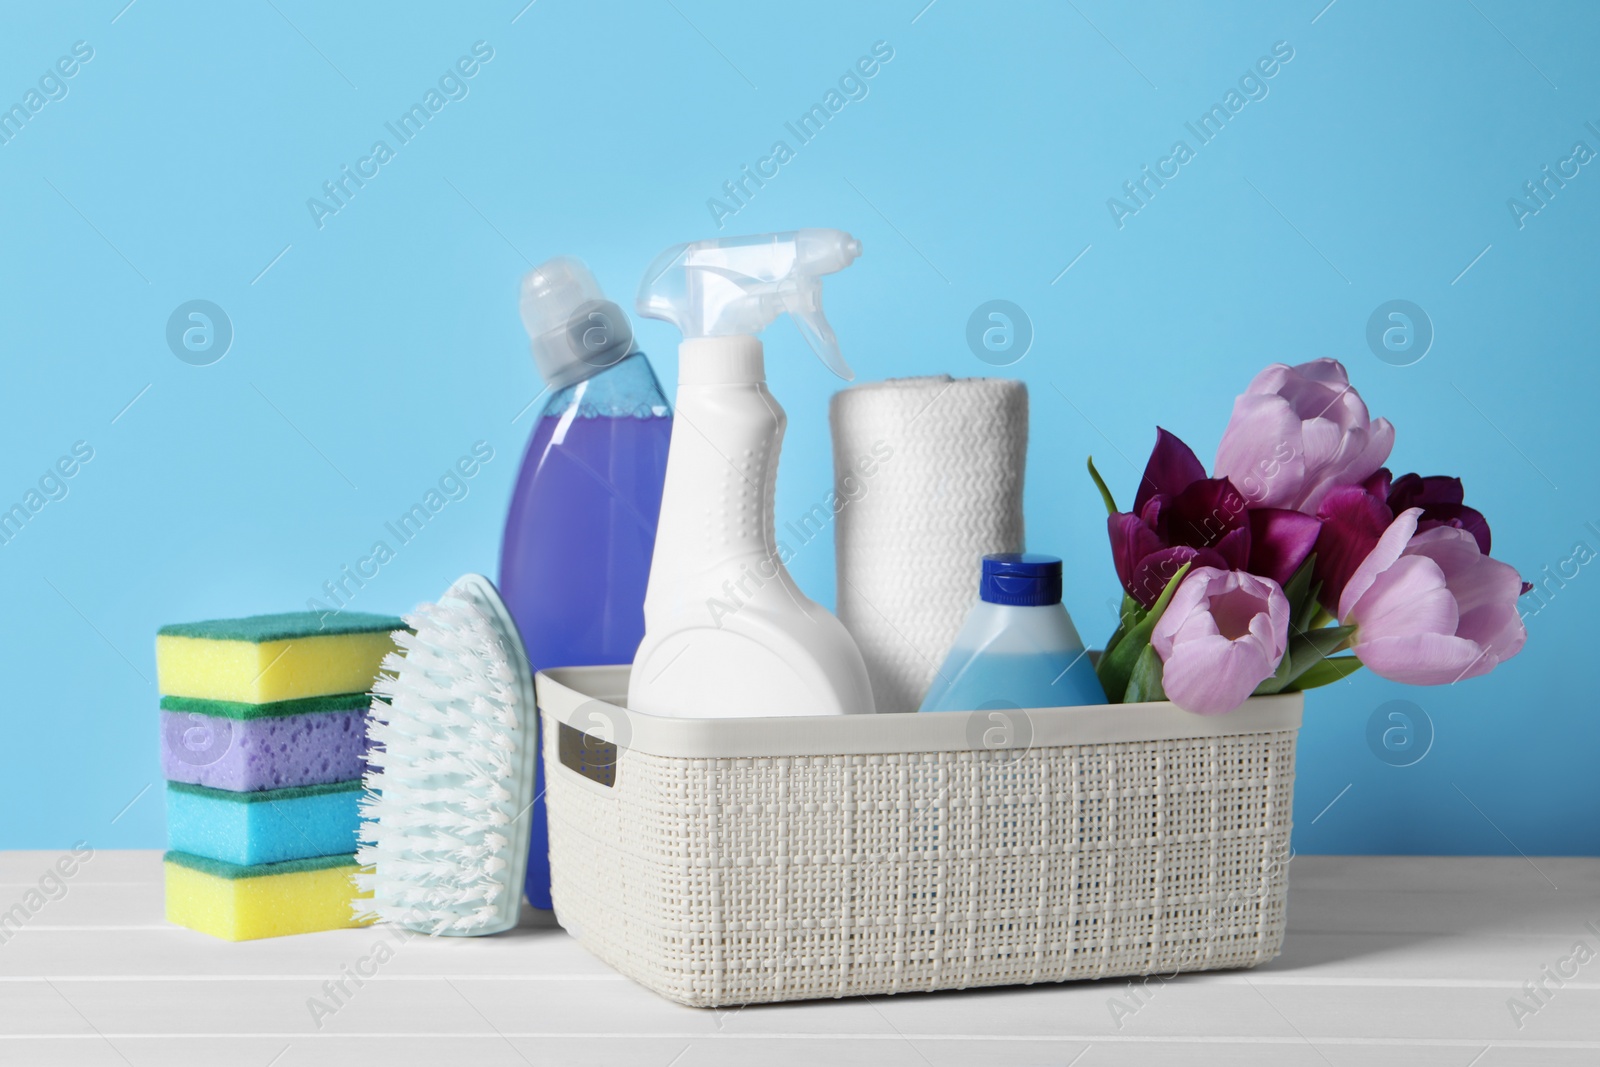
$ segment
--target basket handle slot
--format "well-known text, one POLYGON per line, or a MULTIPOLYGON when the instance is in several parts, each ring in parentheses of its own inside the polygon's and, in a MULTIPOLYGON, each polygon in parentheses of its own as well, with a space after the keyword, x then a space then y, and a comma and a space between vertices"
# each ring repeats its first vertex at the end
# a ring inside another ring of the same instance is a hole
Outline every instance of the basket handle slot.
POLYGON ((558 723, 558 757, 562 765, 588 779, 608 788, 614 787, 619 750, 617 745, 564 723, 558 723))

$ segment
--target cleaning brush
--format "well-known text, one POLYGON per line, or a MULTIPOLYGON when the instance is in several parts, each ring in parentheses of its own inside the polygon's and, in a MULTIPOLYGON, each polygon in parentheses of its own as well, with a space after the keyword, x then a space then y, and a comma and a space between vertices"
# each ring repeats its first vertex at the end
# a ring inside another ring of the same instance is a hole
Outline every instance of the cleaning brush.
POLYGON ((452 585, 436 604, 423 604, 404 619, 410 628, 393 635, 399 650, 386 656, 375 684, 367 737, 371 741, 356 862, 363 867, 356 881, 372 898, 355 902, 361 913, 427 934, 476 935, 495 933, 516 925, 523 891, 534 792, 536 723, 532 678, 518 630, 493 585, 481 575, 467 574, 452 585))

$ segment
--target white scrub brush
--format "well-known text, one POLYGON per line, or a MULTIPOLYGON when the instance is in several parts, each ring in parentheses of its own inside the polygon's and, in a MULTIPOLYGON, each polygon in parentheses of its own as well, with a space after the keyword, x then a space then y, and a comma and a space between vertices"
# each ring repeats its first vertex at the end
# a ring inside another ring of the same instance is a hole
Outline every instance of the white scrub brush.
POLYGON ((536 724, 533 681, 517 628, 491 582, 470 573, 454 583, 437 604, 423 604, 404 618, 411 630, 394 634, 400 652, 386 655, 374 687, 368 734, 370 742, 357 861, 364 869, 356 881, 372 898, 354 902, 358 912, 429 934, 474 935, 497 933, 516 925, 522 897, 534 796, 536 724))

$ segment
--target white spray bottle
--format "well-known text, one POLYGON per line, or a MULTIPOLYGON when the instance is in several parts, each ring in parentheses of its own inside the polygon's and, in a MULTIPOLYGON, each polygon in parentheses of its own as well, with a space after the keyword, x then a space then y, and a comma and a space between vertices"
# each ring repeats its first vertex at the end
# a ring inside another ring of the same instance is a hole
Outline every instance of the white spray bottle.
POLYGON ((788 313, 826 366, 848 381, 852 376, 822 311, 820 277, 847 267, 860 253, 860 242, 838 230, 808 229, 793 232, 701 241, 668 249, 649 268, 636 299, 639 314, 671 322, 681 330, 679 385, 655 546, 645 603, 645 635, 633 663, 627 706, 651 714, 687 717, 731 717, 872 713, 873 699, 865 664, 853 639, 836 617, 804 595, 787 572, 775 534, 773 496, 786 415, 766 388, 762 344, 756 335, 780 314, 788 313))

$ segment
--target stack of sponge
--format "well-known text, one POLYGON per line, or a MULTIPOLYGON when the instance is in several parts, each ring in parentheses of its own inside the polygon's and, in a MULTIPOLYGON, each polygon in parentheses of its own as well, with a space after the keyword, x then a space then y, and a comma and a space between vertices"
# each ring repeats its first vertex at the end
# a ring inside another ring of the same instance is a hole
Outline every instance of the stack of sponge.
POLYGON ((400 618, 357 613, 330 616, 305 612, 167 626, 158 631, 157 652, 170 851, 165 856, 167 919, 174 923, 234 941, 357 926, 353 907, 356 839, 365 762, 367 697, 384 655, 395 649, 391 634, 405 625, 400 618))

